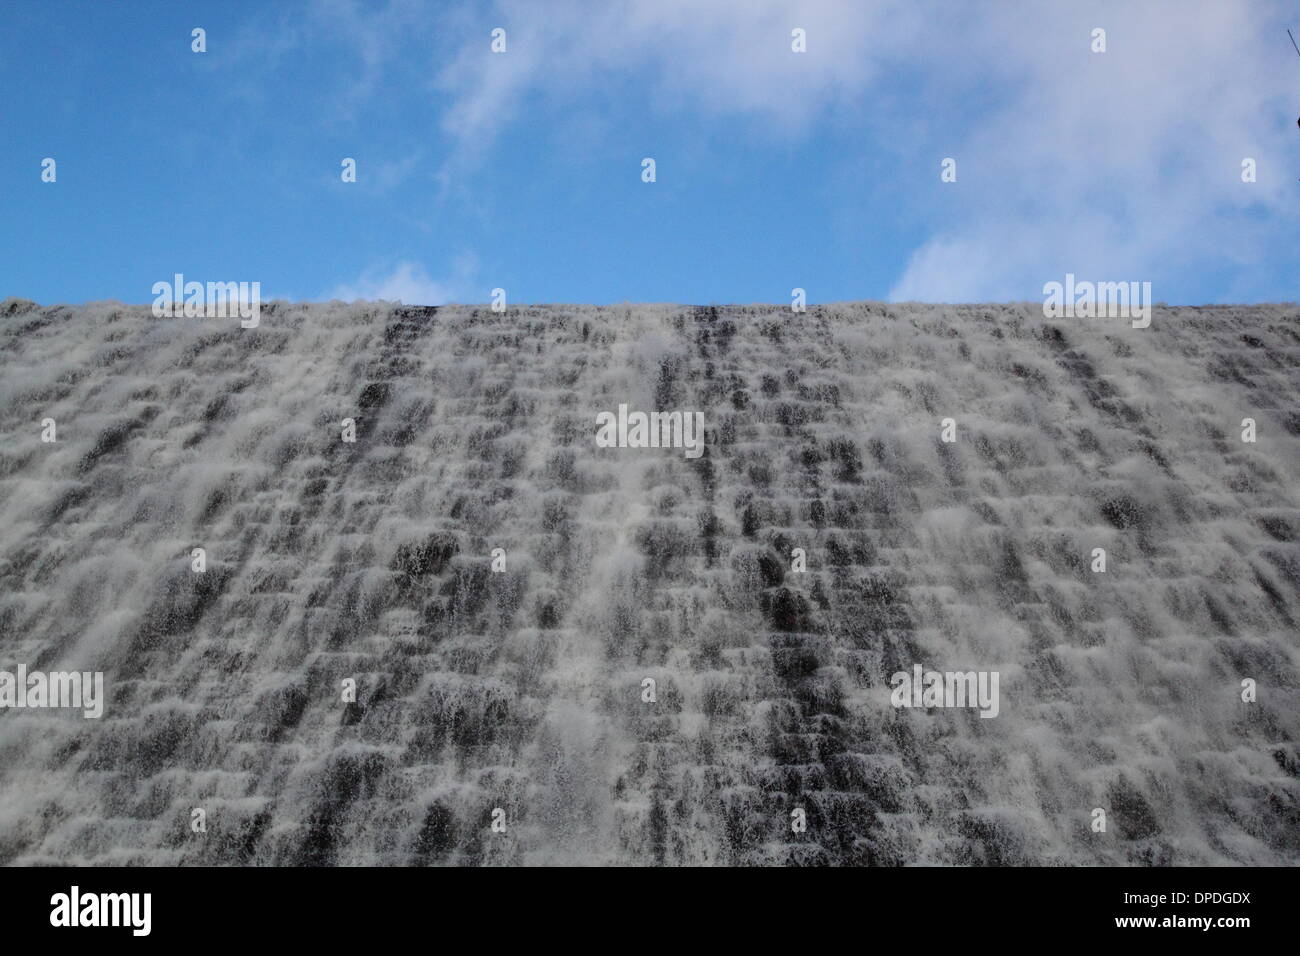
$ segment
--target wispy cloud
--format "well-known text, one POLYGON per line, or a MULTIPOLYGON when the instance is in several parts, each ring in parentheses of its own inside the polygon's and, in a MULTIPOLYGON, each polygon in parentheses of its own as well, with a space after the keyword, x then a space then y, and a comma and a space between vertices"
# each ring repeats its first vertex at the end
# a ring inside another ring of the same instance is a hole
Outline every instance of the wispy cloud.
POLYGON ((450 100, 442 122, 456 144, 450 163, 473 167, 533 97, 598 110, 597 92, 623 80, 644 84, 658 108, 675 116, 732 114, 751 118, 779 138, 802 137, 818 124, 858 117, 894 148, 899 163, 934 167, 935 188, 975 191, 987 198, 917 212, 916 224, 932 233, 914 251, 890 294, 897 299, 975 300, 1022 297, 1065 269, 1119 278, 1133 272, 1156 279, 1223 254, 1225 235, 1238 262, 1264 261, 1281 219, 1282 186, 1290 180, 1286 137, 1295 131, 1269 117, 1288 115, 1273 74, 1285 66, 1280 4, 1223 1, 1100 3, 1078 7, 884 2, 874 4, 758 0, 743 7, 714 0, 625 0, 596 8, 577 2, 538 4, 505 0, 494 6, 492 23, 508 29, 508 53, 491 55, 486 34, 443 68, 435 83, 450 100), (959 159, 959 184, 940 186, 937 166, 944 155, 959 159), (1258 162, 1259 182, 1242 184, 1239 164, 1248 155, 1258 162), (808 53, 790 53, 790 29, 806 29, 808 53), (1098 26, 1107 30, 1107 52, 1091 52, 1091 31, 1098 26))
POLYGON ((486 294, 475 295, 476 289, 473 282, 478 266, 476 258, 471 255, 463 255, 456 260, 450 275, 442 278, 432 278, 421 264, 402 260, 390 269, 371 269, 352 282, 336 286, 325 298, 351 302, 361 300, 398 302, 408 305, 440 305, 454 302, 486 300, 486 294))
MULTIPOLYGON (((1185 277, 1230 257, 1240 285, 1253 267, 1263 273, 1287 231, 1283 188, 1294 184, 1293 109, 1276 74, 1295 65, 1281 25, 1285 6, 1274 0, 1159 0, 1071 5, 970 5, 952 2, 793 0, 614 0, 607 2, 505 0, 472 8, 427 8, 402 0, 372 9, 352 0, 322 0, 295 30, 320 33, 353 51, 352 81, 344 106, 353 110, 385 88, 414 35, 431 38, 428 83, 445 138, 437 178, 474 200, 468 183, 502 134, 539 107, 552 117, 597 116, 638 89, 660 118, 706 127, 712 118, 739 120, 761 136, 788 142, 852 125, 871 130, 877 148, 904 169, 933 168, 934 191, 899 192, 912 234, 922 234, 889 294, 896 299, 978 300, 1024 298, 1067 270, 1111 279, 1152 278, 1185 277), (958 183, 940 185, 937 166, 945 155, 958 159, 958 183), (1259 182, 1242 184, 1239 165, 1245 156, 1257 160, 1259 182), (507 30, 508 52, 490 53, 490 29, 507 30), (806 30, 807 54, 791 53, 790 31, 806 30), (1091 52, 1091 30, 1107 30, 1107 52, 1091 52)), ((377 172, 376 186, 401 183, 411 170, 399 161, 377 172)))
POLYGON ((442 123, 457 144, 460 160, 477 158, 535 94, 563 103, 586 99, 620 83, 648 86, 653 104, 666 115, 688 108, 710 114, 742 114, 775 126, 781 135, 803 133, 835 102, 850 103, 901 48, 908 35, 925 27, 917 4, 893 0, 868 5, 820 0, 752 0, 741 7, 722 0, 621 0, 600 5, 564 0, 543 4, 504 0, 493 6, 490 24, 507 30, 507 52, 491 54, 486 29, 479 44, 470 43, 438 73, 434 85, 451 100, 442 123), (791 30, 806 30, 809 54, 797 55, 791 51, 791 30))
POLYGON ((305 51, 334 47, 341 52, 336 69, 319 78, 315 95, 328 100, 332 120, 356 121, 362 108, 379 94, 384 85, 399 75, 405 77, 415 67, 406 45, 418 36, 430 36, 430 9, 416 0, 387 0, 368 4, 357 0, 313 0, 300 10, 290 11, 280 8, 262 10, 249 17, 227 47, 215 44, 210 68, 222 68, 228 63, 240 78, 233 91, 249 100, 264 102, 273 88, 267 84, 271 73, 290 65, 293 57, 305 51))
POLYGON ((1289 110, 1274 76, 1287 49, 1274 4, 1219 2, 1099 4, 1085 11, 1055 6, 1015 8, 1016 28, 994 10, 963 25, 962 34, 996 82, 1019 78, 1009 97, 982 111, 981 122, 951 145, 950 153, 971 173, 945 189, 983 192, 988 201, 968 202, 933 223, 936 233, 915 251, 891 294, 892 298, 961 301, 1019 298, 1069 270, 1112 279, 1155 278, 1159 297, 1159 277, 1214 266, 1223 257, 1245 265, 1265 263, 1282 221, 1283 190, 1294 176, 1294 161, 1288 161, 1289 110), (1107 51, 1094 54, 1088 41, 1093 27, 1107 29, 1107 51), (1242 183, 1240 165, 1247 156, 1258 162, 1258 182, 1242 183))

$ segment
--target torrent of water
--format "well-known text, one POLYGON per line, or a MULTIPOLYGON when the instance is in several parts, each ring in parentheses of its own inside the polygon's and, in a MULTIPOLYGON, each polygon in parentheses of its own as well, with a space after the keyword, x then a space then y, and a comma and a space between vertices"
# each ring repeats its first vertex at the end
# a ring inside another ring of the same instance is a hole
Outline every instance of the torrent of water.
POLYGON ((797 315, 776 307, 444 307, 271 304, 255 330, 217 319, 162 319, 118 303, 46 308, 8 299, 0 324, 0 668, 104 671, 107 701, 102 719, 57 710, 0 710, 0 862, 124 864, 1281 864, 1300 855, 1300 548, 1295 476, 1300 459, 1300 325, 1295 307, 1157 308, 1149 330, 1107 320, 1044 320, 1038 307, 831 305, 797 315), (595 416, 619 407, 703 412, 706 451, 694 460, 677 448, 597 448, 595 416), (894 708, 889 677, 913 667, 1000 673, 1000 711, 992 720, 969 708, 894 708), (1257 421, 1257 441, 1240 440, 1245 417, 1257 421), (40 441, 45 418, 56 421, 57 441, 40 441))

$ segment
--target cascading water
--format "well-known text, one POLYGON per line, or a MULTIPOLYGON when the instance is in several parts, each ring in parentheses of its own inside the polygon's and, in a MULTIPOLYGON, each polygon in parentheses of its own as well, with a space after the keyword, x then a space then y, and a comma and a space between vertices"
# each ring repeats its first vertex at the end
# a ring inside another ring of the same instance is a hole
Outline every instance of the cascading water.
POLYGON ((1039 308, 846 305, 815 308, 531 307, 509 309, 272 304, 255 330, 214 319, 161 319, 119 304, 43 308, 9 299, 0 310, 0 668, 103 671, 107 698, 102 719, 51 709, 0 709, 0 862, 15 864, 628 864, 1287 863, 1300 855, 1299 628, 1300 327, 1294 307, 1157 308, 1149 330, 1103 320, 1044 321, 1039 308), (914 667, 1000 673, 1000 711, 892 706, 891 675, 914 667), (706 449, 596 447, 596 414, 619 408, 703 412, 706 449), (1239 440, 1245 417, 1257 421, 1257 442, 1239 440), (57 441, 40 441, 45 418, 57 423, 57 441), (1094 548, 1106 549, 1106 572, 1092 570, 1094 548))

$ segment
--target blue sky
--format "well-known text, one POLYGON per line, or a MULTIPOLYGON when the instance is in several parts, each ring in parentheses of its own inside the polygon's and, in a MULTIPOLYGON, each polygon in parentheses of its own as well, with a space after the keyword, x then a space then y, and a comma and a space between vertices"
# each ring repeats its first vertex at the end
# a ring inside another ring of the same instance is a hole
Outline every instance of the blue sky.
POLYGON ((495 286, 518 302, 786 302, 797 285, 813 303, 857 299, 948 301, 1042 300, 1042 285, 1072 272, 1082 279, 1152 281, 1154 299, 1173 303, 1294 301, 1300 272, 1300 62, 1284 31, 1300 28, 1300 13, 1272 2, 1025 4, 664 0, 443 3, 328 1, 274 3, 12 0, 0 8, 0 82, 5 90, 0 292, 45 302, 150 301, 152 284, 181 271, 188 279, 261 281, 263 299, 399 298, 409 302, 486 302, 495 286), (358 182, 340 181, 342 158, 356 158, 358 182), (207 30, 207 53, 191 52, 192 28, 207 30), (657 160, 657 182, 641 182, 642 158, 657 160), (957 182, 940 182, 942 160, 956 159, 957 182), (806 30, 807 53, 791 51, 791 29, 806 30), (57 182, 41 182, 43 158, 57 160, 57 182), (506 52, 490 52, 493 28, 506 29, 506 52), (1255 159, 1257 181, 1242 183, 1241 161, 1255 159), (1106 52, 1091 50, 1096 27, 1106 29, 1106 52))

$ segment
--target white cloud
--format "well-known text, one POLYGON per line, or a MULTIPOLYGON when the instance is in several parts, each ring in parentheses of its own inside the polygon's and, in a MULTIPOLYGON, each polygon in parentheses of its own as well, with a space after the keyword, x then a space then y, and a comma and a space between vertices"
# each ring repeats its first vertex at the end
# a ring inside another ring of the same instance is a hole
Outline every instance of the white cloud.
POLYGON ((988 201, 962 206, 913 255, 891 293, 891 298, 981 301, 1032 296, 1046 280, 1062 279, 1065 272, 1110 280, 1154 280, 1154 297, 1161 300, 1160 279, 1216 268, 1229 258, 1239 267, 1265 269, 1282 221, 1283 190, 1296 166, 1287 156, 1291 104, 1281 97, 1276 79, 1286 38, 1272 3, 1208 2, 1099 4, 1084 10, 1061 6, 1023 7, 974 22, 962 33, 993 75, 1021 77, 1013 97, 993 105, 972 133, 950 147, 961 165, 980 172, 947 187, 938 183, 938 157, 934 158, 936 188, 985 191, 988 201), (1258 161, 1258 183, 1241 183, 1241 160, 1249 156, 1258 161), (1093 53, 1088 46, 1092 28, 1107 29, 1107 53, 1093 53))
POLYGON ((375 269, 369 270, 353 282, 337 286, 325 298, 350 302, 360 300, 400 302, 407 305, 438 305, 469 300, 486 300, 486 295, 474 296, 475 288, 472 281, 477 269, 477 263, 473 256, 465 255, 456 260, 451 277, 432 279, 422 265, 409 261, 398 262, 390 271, 375 269))
POLYGON ((507 30, 508 50, 492 55, 486 29, 479 44, 471 43, 437 75, 436 86, 452 99, 443 124, 461 146, 460 158, 477 156, 521 110, 528 95, 539 94, 563 100, 607 89, 612 82, 648 83, 657 107, 667 114, 688 106, 712 113, 742 113, 773 125, 782 133, 803 131, 829 106, 861 92, 911 33, 923 31, 926 21, 917 3, 893 0, 869 4, 816 0, 750 0, 742 6, 723 0, 625 0, 597 5, 569 0, 539 4, 516 0, 497 2, 491 23, 507 30), (808 53, 796 54, 791 51, 791 30, 797 27, 806 30, 808 53))
MULTIPOLYGON (((607 2, 501 0, 488 8, 444 10, 436 15, 442 35, 462 37, 457 55, 437 65, 432 83, 443 106, 442 123, 453 145, 439 179, 460 185, 502 132, 527 111, 545 107, 553 117, 601 115, 609 101, 642 90, 655 111, 688 122, 720 117, 744 120, 776 139, 806 137, 828 125, 868 127, 901 169, 933 168, 933 194, 916 189, 898 197, 924 235, 890 292, 892 299, 984 300, 1034 297, 1044 282, 1070 272, 1112 280, 1151 279, 1159 300, 1161 278, 1180 279, 1232 262, 1237 290, 1275 279, 1265 273, 1287 225, 1283 200, 1294 179, 1294 100, 1278 73, 1295 68, 1279 0, 1106 0, 1084 5, 822 0, 617 0, 607 2), (940 184, 937 164, 946 155, 959 160, 959 183, 940 184), (508 31, 508 52, 489 52, 489 31, 499 25, 508 31), (1247 155, 1258 161, 1258 183, 1242 184, 1239 164, 1247 155), (806 29, 808 53, 791 53, 790 30, 806 29), (1094 27, 1107 29, 1107 53, 1089 50, 1094 27)), ((354 0, 331 0, 329 20, 359 43, 366 91, 398 38, 412 30, 416 13, 406 0, 393 0, 382 15, 361 16, 354 0)))
POLYGON ((597 7, 575 2, 533 3, 504 0, 494 8, 492 24, 507 28, 508 53, 489 54, 487 33, 444 67, 436 83, 451 100, 443 124, 460 145, 454 161, 472 165, 534 96, 568 105, 620 82, 647 84, 659 110, 747 116, 782 137, 806 135, 815 124, 851 118, 870 124, 903 163, 935 166, 934 187, 980 192, 984 198, 933 209, 931 235, 913 254, 890 297, 956 300, 1024 298, 1067 271, 1113 279, 1155 279, 1215 265, 1225 255, 1246 266, 1267 261, 1277 229, 1259 228, 1259 219, 1281 221, 1282 188, 1294 177, 1287 136, 1295 136, 1275 73, 1288 66, 1281 4, 1233 0, 1055 5, 882 2, 876 4, 755 0, 742 8, 722 0, 626 0, 597 7), (945 186, 938 179, 938 161, 948 154, 959 160, 959 185, 945 186), (1240 161, 1248 155, 1259 161, 1259 182, 1240 183, 1240 161), (791 54, 788 35, 795 25, 807 30, 808 53, 791 54), (1107 29, 1107 53, 1090 51, 1092 29, 1107 29))

